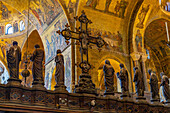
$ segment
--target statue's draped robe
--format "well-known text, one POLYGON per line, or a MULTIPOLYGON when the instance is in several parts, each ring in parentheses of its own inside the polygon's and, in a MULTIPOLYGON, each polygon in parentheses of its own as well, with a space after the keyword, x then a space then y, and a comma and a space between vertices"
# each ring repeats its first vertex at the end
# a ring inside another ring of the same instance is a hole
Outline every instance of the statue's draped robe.
POLYGON ((64 85, 64 58, 62 54, 61 53, 57 54, 57 56, 55 57, 56 67, 55 78, 57 85, 57 86, 64 85))
POLYGON ((136 90, 138 96, 144 96, 144 91, 145 89, 144 82, 143 78, 144 79, 142 74, 140 70, 138 69, 135 70, 134 78, 133 82, 135 82, 135 86, 136 90))
POLYGON ((129 83, 127 82, 129 82, 128 78, 128 74, 126 69, 124 68, 123 67, 120 71, 120 73, 118 77, 120 80, 121 87, 122 93, 130 91, 129 90, 129 83))
POLYGON ((158 99, 159 97, 158 83, 158 81, 157 76, 153 73, 152 72, 150 79, 150 83, 152 96, 152 99, 158 99))
POLYGON ((170 99, 170 90, 168 77, 165 75, 163 75, 162 78, 161 82, 161 86, 164 86, 162 88, 163 94, 167 102, 168 99, 169 101, 170 99))
POLYGON ((42 66, 43 68, 42 62, 44 58, 44 51, 42 49, 38 48, 37 47, 33 53, 32 58, 31 56, 30 60, 33 61, 32 73, 33 75, 34 81, 43 81, 43 71, 42 66))
POLYGON ((105 64, 103 67, 104 74, 105 80, 106 92, 109 91, 114 91, 114 85, 113 87, 114 83, 114 72, 115 72, 112 66, 108 64, 105 64))
POLYGON ((14 46, 10 47, 9 51, 7 53, 7 57, 8 67, 10 71, 10 77, 14 78, 19 79, 19 64, 21 60, 21 50, 19 46, 14 46))

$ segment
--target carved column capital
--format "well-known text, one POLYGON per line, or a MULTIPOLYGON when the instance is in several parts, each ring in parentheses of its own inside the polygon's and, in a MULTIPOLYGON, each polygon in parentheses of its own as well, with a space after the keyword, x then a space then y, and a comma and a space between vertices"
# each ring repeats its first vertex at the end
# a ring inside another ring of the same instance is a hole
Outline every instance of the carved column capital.
POLYGON ((140 54, 136 53, 138 52, 134 52, 129 55, 132 57, 133 61, 138 61, 140 58, 140 54))
POLYGON ((148 55, 144 54, 146 55, 142 55, 142 61, 145 62, 146 62, 148 55))

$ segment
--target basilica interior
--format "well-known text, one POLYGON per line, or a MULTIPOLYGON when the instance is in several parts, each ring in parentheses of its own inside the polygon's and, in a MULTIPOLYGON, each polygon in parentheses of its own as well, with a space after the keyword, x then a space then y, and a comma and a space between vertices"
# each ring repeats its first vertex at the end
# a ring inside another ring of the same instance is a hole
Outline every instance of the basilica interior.
POLYGON ((134 113, 132 112, 167 113, 170 111, 170 106, 165 106, 166 101, 160 86, 161 82, 160 72, 164 72, 167 77, 170 78, 170 42, 169 38, 170 26, 170 0, 0 0, 0 90, 0 112, 4 113, 9 112, 35 112, 39 113, 44 112, 65 112, 76 113, 101 112, 106 113, 125 112, 134 113), (19 78, 21 81, 21 86, 16 86, 16 87, 8 85, 8 80, 10 76, 7 59, 7 52, 12 45, 14 41, 17 41, 22 53, 21 60, 19 67, 19 78), (32 71, 33 62, 30 61, 30 57, 34 51, 34 47, 37 43, 44 52, 43 69, 44 88, 41 92, 41 88, 36 90, 32 89, 32 84, 34 79, 32 71), (80 93, 74 92, 78 84, 79 86, 80 75, 82 74, 81 63, 83 62, 83 58, 88 58, 87 62, 90 66, 88 73, 92 82, 94 83, 96 92, 95 94, 88 94, 91 92, 80 93), (67 92, 57 93, 55 91, 56 79, 55 81, 56 64, 55 59, 58 49, 60 49, 64 58, 64 84, 66 87, 67 92), (105 74, 102 67, 105 65, 105 60, 109 60, 114 69, 114 96, 117 98, 105 97, 104 94, 106 89, 105 84, 105 74), (146 102, 136 103, 136 98, 137 96, 133 80, 135 72, 133 68, 136 66, 139 68, 143 75, 145 91, 144 91, 146 102), (121 100, 121 82, 118 78, 116 73, 121 71, 119 64, 123 64, 128 73, 129 91, 131 97, 127 100, 121 100), (156 75, 158 79, 158 83, 160 100, 159 104, 151 104, 150 99, 151 99, 150 76, 148 72, 150 68, 156 75), (88 49, 82 53, 83 46, 82 43, 81 35, 76 36, 81 30, 83 25, 80 21, 80 18, 83 13, 88 20, 88 24, 85 26, 88 36, 93 38, 85 40, 88 49), (76 34, 71 37, 72 38, 64 37, 62 30, 69 30, 76 34), (22 76, 23 69, 28 69, 30 75, 26 77, 22 76), (85 52, 87 56, 82 57, 85 52), (93 100, 95 100, 95 105, 93 105, 93 100))

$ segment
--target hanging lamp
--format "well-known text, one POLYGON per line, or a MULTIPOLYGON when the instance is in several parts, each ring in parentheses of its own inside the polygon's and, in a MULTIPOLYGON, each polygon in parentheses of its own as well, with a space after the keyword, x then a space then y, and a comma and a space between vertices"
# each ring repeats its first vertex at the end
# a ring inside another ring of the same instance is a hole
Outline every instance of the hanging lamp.
POLYGON ((22 77, 26 78, 25 79, 25 85, 26 83, 26 79, 30 74, 29 70, 27 68, 28 60, 27 53, 28 45, 28 41, 29 27, 29 10, 30 4, 30 0, 28 0, 28 17, 27 30, 27 40, 26 45, 27 43, 26 48, 26 59, 24 63, 25 63, 25 68, 21 73, 22 77))

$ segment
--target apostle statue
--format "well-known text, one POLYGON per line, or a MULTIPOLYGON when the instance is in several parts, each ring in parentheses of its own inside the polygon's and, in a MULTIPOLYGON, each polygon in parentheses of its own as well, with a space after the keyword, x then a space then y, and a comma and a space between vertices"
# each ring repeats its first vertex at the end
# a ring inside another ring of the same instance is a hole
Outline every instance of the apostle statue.
POLYGON ((21 60, 21 50, 19 46, 18 47, 18 43, 19 42, 15 41, 13 42, 13 46, 9 48, 9 50, 7 52, 7 58, 8 66, 10 73, 10 77, 13 78, 19 79, 19 64, 21 60))
POLYGON ((151 71, 153 70, 149 69, 148 72, 150 76, 150 82, 149 82, 151 90, 152 98, 152 100, 159 100, 159 94, 158 83, 158 79, 155 73, 151 71))
POLYGON ((134 73, 135 71, 133 82, 135 82, 135 87, 137 95, 138 96, 144 96, 144 91, 145 89, 144 82, 143 78, 144 80, 142 72, 140 71, 138 67, 134 67, 134 73))
POLYGON ((161 82, 160 86, 162 86, 162 91, 165 98, 166 102, 169 102, 170 100, 170 92, 169 81, 168 77, 163 73, 165 72, 161 72, 160 74, 161 78, 161 82))
POLYGON ((106 86, 105 94, 114 94, 114 85, 113 87, 114 83, 114 72, 115 72, 112 66, 113 65, 111 65, 109 60, 105 60, 105 65, 103 67, 104 74, 105 88, 106 86))
POLYGON ((37 43, 34 47, 35 49, 31 57, 30 58, 30 59, 33 63, 32 71, 33 77, 33 84, 36 82, 42 82, 43 84, 43 64, 42 64, 44 57, 44 53, 43 48, 42 50, 38 44, 37 43))
POLYGON ((120 82, 122 93, 122 97, 125 96, 129 96, 129 84, 128 73, 123 64, 121 62, 120 65, 120 70, 121 68, 120 73, 118 71, 117 76, 120 80, 120 82))
POLYGON ((55 76, 56 86, 55 87, 65 86, 64 85, 64 58, 62 54, 61 55, 61 51, 59 48, 57 51, 57 54, 55 58, 56 65, 56 69, 55 76))

